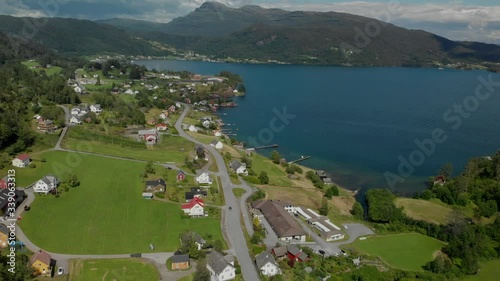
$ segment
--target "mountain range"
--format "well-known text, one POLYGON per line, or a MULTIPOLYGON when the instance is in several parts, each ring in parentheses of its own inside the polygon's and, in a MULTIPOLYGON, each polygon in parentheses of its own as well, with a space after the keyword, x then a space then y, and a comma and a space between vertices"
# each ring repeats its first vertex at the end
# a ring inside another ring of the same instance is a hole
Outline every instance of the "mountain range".
MULTIPOLYGON (((157 23, 127 19, 114 19, 94 21, 55 18, 47 19, 47 23, 36 34, 33 39, 57 51, 67 53, 113 53, 143 55, 167 55, 166 46, 185 51, 191 51, 215 58, 266 61, 279 61, 292 63, 385 66, 422 66, 460 62, 480 63, 489 62, 500 62, 500 46, 475 42, 458 42, 421 30, 410 30, 370 18, 342 13, 324 12, 287 11, 279 9, 267 9, 252 5, 239 8, 231 8, 217 2, 206 2, 189 14, 175 19, 168 23, 157 23)), ((31 20, 4 16, 0 16, 0 31, 8 33, 20 34, 23 21, 31 20)))

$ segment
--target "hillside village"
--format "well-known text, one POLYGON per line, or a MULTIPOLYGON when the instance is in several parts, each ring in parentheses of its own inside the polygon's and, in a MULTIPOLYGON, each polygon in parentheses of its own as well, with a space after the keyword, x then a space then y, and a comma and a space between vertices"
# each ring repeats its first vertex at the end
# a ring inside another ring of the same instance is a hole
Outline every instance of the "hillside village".
MULTIPOLYGON (((107 263, 120 257, 124 267, 143 260, 151 266, 141 274, 151 274, 166 280, 384 280, 394 275, 411 280, 440 280, 451 267, 445 254, 448 217, 437 223, 413 217, 402 210, 417 212, 408 207, 396 208, 397 198, 391 193, 372 193, 367 196, 367 213, 354 197, 355 193, 335 185, 334 180, 324 170, 314 170, 287 160, 274 149, 268 159, 223 131, 224 124, 219 113, 221 107, 236 107, 236 97, 244 94, 243 80, 238 76, 227 71, 211 77, 185 72, 164 72, 152 70, 125 62, 101 57, 76 70, 73 77, 63 80, 65 89, 76 95, 73 103, 50 103, 43 101, 29 109, 29 124, 41 144, 9 153, 2 165, 0 187, 0 207, 4 224, 0 224, 0 245, 7 253, 11 232, 6 226, 9 219, 17 223, 15 248, 29 257, 27 274, 39 280, 52 277, 58 280, 79 274, 77 266, 85 263, 90 255, 103 255, 107 263), (13 181, 9 169, 15 169, 14 196, 8 194, 13 181), (68 236, 66 224, 78 230, 68 236)), ((441 171, 430 183, 430 191, 410 200, 459 213, 492 233, 498 222, 497 209, 477 201, 477 215, 469 215, 469 203, 451 210, 452 195, 444 189, 455 182, 447 172, 441 171)), ((485 166, 497 161, 498 155, 479 163, 485 166)), ((497 249, 492 241, 489 249, 492 253, 497 249)), ((487 241, 498 238, 493 234, 487 241)))

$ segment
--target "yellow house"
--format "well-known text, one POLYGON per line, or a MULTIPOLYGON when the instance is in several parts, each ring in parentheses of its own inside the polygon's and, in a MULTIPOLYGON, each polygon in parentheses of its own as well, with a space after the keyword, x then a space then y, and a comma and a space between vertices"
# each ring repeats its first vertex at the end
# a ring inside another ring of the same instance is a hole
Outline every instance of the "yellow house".
POLYGON ((0 225, 0 248, 6 248, 8 245, 8 239, 9 231, 5 225, 1 224, 0 225))
POLYGON ((50 269, 51 260, 51 256, 47 253, 41 250, 38 251, 40 252, 38 252, 31 257, 31 262, 33 269, 34 267, 35 274, 40 275, 46 275, 50 274, 51 270, 50 269))

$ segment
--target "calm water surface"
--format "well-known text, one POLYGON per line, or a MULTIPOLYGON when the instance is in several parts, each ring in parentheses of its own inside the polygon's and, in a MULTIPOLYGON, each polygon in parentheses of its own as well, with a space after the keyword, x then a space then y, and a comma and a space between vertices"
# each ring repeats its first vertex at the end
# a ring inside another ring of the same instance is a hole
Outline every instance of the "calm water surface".
POLYGON ((398 168, 404 158, 409 162, 398 182, 392 186, 395 191, 406 196, 425 189, 425 179, 435 174, 441 165, 448 162, 454 163, 455 174, 461 172, 466 161, 472 157, 490 155, 500 148, 500 86, 488 98, 475 104, 469 96, 474 95, 481 76, 487 80, 490 74, 494 81, 500 82, 500 75, 481 71, 471 71, 401 68, 351 68, 316 66, 278 65, 253 65, 164 60, 135 62, 160 70, 185 70, 207 75, 227 70, 243 76, 247 90, 247 96, 235 99, 240 107, 221 111, 224 122, 233 124, 238 135, 237 139, 248 142, 254 140, 260 145, 279 143, 278 151, 290 160, 307 155, 313 158, 301 163, 314 168, 326 170, 335 182, 348 188, 365 190, 376 187, 391 187, 386 178, 387 171, 399 176, 398 168), (435 130, 443 135, 438 138, 440 143, 433 142, 436 149, 427 141, 435 130), (425 142, 430 153, 427 157, 417 145, 416 141, 425 142), (454 112, 454 105, 463 104, 469 102, 464 112, 454 112), (284 124, 279 117, 285 110, 289 117, 284 124), (407 172, 412 166, 415 171, 407 172))

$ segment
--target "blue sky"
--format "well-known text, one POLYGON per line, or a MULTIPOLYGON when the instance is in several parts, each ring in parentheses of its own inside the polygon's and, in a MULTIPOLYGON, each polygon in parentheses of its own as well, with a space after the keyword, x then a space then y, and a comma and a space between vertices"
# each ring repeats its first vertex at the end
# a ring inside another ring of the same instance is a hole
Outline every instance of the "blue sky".
MULTIPOLYGON (((386 0, 361 0, 355 1, 335 0, 216 0, 231 7, 237 7, 253 4, 271 8, 280 8, 290 10, 333 11, 351 13, 376 18, 393 23, 400 26, 413 29, 423 29, 454 40, 462 40, 479 41, 500 44, 500 0, 439 1, 435 0, 386 0)), ((0 0, 0 13, 18 16, 47 16, 68 17, 93 20, 119 17, 140 19, 158 22, 168 22, 174 18, 185 15, 202 4, 204 0, 0 0), (40 3, 58 3, 54 6, 44 7, 40 3)))

